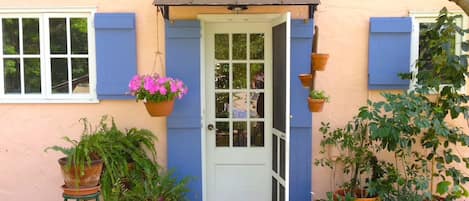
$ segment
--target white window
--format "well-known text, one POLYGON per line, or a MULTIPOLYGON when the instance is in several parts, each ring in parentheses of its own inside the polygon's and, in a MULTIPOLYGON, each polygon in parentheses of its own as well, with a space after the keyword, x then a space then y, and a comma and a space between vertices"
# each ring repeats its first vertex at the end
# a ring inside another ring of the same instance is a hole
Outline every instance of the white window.
MULTIPOLYGON (((411 71, 415 76, 418 71, 425 70, 425 68, 432 68, 430 67, 421 67, 417 69, 416 65, 419 55, 419 48, 426 45, 420 39, 421 31, 433 23, 435 23, 439 15, 439 11, 431 12, 422 12, 416 11, 414 12, 410 12, 410 16, 413 17, 412 47, 411 54, 411 71)), ((466 15, 462 12, 449 12, 450 15, 461 15, 462 17, 455 19, 455 23, 460 27, 464 29, 468 29, 468 20, 466 15)), ((455 42, 455 54, 460 55, 464 52, 461 48, 461 42, 464 40, 465 36, 456 33, 455 42)), ((411 84, 410 89, 414 89, 418 80, 412 80, 411 84)), ((465 87, 458 90, 461 94, 465 92, 465 87)), ((452 83, 449 81, 444 85, 449 85, 452 83)))
POLYGON ((94 32, 92 24, 92 12, 72 12, 68 13, 50 12, 38 12, 13 13, 0 12, 0 103, 10 103, 35 102, 39 103, 60 102, 96 102, 96 74, 94 44, 94 32))

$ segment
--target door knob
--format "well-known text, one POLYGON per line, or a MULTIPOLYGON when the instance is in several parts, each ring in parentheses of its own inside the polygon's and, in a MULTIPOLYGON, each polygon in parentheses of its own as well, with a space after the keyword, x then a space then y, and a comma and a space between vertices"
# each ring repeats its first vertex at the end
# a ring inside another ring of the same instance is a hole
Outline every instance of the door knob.
POLYGON ((214 130, 214 125, 213 124, 209 124, 207 127, 208 130, 210 131, 214 130))

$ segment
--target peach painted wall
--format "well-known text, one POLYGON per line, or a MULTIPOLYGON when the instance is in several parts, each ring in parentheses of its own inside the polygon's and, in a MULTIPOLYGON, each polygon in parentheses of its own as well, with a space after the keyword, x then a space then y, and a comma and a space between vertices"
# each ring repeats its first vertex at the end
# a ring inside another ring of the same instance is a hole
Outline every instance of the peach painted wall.
MULTIPOLYGON (((318 130, 321 122, 331 122, 332 127, 341 127, 357 113, 359 107, 365 105, 367 99, 380 100, 380 91, 367 91, 368 61, 369 17, 393 17, 408 16, 409 11, 433 11, 437 12, 445 5, 450 10, 460 10, 457 6, 445 0, 363 0, 358 1, 340 0, 322 0, 316 15, 316 24, 320 27, 319 52, 330 53, 330 57, 327 70, 319 73, 316 79, 317 88, 325 90, 331 97, 330 103, 325 106, 324 112, 313 115, 313 158, 319 155, 321 135, 318 130)), ((331 170, 313 166, 312 181, 316 199, 325 197, 325 192, 331 191, 331 170)), ((341 184, 342 175, 337 171, 336 183, 341 184)), ((466 128, 467 133, 467 126, 464 121, 456 121, 456 124, 466 128)))
MULTIPOLYGON (((132 100, 127 101, 103 101, 98 104, 0 104, 0 201, 24 201, 28 200, 49 201, 57 201, 62 200, 60 186, 63 182, 57 160, 62 155, 52 151, 44 153, 44 148, 51 145, 68 145, 60 138, 66 135, 75 138, 79 137, 82 127, 78 120, 83 117, 87 117, 92 122, 97 122, 101 116, 106 114, 114 116, 120 128, 138 127, 152 130, 158 137, 157 147, 159 163, 166 167, 166 118, 150 118, 142 103, 137 103, 132 100)), ((0 9, 7 8, 34 8, 95 7, 98 12, 136 12, 138 68, 139 73, 161 72, 165 70, 158 66, 153 71, 154 53, 156 49, 156 9, 152 4, 153 0, 0 0, 0 9)), ((164 34, 162 17, 160 20, 160 49, 164 50, 164 34)))

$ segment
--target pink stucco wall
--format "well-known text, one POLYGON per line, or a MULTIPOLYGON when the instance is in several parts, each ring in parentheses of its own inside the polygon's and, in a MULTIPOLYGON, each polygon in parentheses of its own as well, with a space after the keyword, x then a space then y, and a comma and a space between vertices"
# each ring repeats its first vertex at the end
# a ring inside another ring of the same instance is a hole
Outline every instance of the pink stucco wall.
MULTIPOLYGON (((79 137, 82 127, 78 120, 83 117, 87 117, 92 122, 97 123, 101 115, 110 115, 114 116, 120 128, 138 127, 152 130, 157 136, 159 140, 157 143, 158 161, 166 167, 166 118, 150 118, 141 102, 130 101, 103 101, 98 104, 0 104, 0 201, 24 201, 28 200, 53 201, 62 200, 60 186, 63 182, 57 160, 62 155, 52 151, 44 154, 44 148, 51 145, 67 145, 60 137, 64 136, 79 137)), ((154 52, 156 51, 156 9, 152 4, 153 0, 36 0, 0 0, 0 9, 7 8, 52 8, 95 7, 98 12, 136 12, 138 67, 139 73, 149 73, 153 71, 154 52)), ((163 26, 160 26, 160 41, 164 39, 164 33, 163 26)), ((164 42, 160 42, 160 49, 164 51, 164 42)), ((165 69, 156 68, 155 71, 161 72, 165 69)))

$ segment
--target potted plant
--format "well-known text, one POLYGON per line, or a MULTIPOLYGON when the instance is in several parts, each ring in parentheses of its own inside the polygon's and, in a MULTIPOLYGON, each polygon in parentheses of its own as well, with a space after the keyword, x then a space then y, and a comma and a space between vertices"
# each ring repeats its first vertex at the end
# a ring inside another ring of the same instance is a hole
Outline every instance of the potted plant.
POLYGON ((301 74, 298 76, 304 88, 309 88, 313 86, 314 74, 301 74))
POLYGON ((182 81, 174 79, 170 77, 164 77, 157 74, 151 75, 137 75, 133 77, 129 84, 129 89, 131 94, 135 96, 137 101, 141 100, 143 101, 148 112, 152 116, 168 116, 172 113, 174 106, 174 102, 176 98, 180 99, 186 94, 188 90, 182 81))
POLYGON ((323 136, 320 143, 321 149, 320 153, 322 157, 315 159, 315 166, 327 167, 334 171, 339 164, 343 168, 342 171, 348 180, 340 185, 339 189, 329 193, 334 196, 334 200, 350 200, 346 197, 351 197, 358 201, 373 201, 377 200, 376 194, 370 193, 367 189, 370 182, 375 181, 382 176, 382 171, 379 165, 377 158, 374 153, 374 146, 373 141, 370 136, 367 122, 360 118, 355 117, 353 121, 347 123, 345 127, 331 130, 329 123, 322 123, 320 130, 323 136), (338 154, 334 155, 330 155, 330 148, 339 149, 338 154))
POLYGON ((324 103, 329 101, 329 97, 326 95, 324 91, 312 90, 311 89, 308 99, 308 105, 311 112, 320 112, 324 109, 323 108, 324 103))

